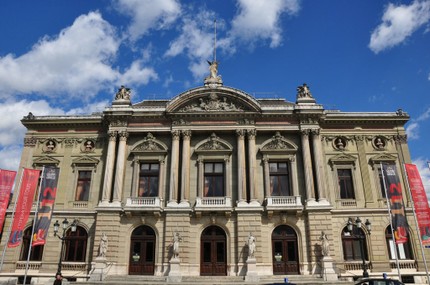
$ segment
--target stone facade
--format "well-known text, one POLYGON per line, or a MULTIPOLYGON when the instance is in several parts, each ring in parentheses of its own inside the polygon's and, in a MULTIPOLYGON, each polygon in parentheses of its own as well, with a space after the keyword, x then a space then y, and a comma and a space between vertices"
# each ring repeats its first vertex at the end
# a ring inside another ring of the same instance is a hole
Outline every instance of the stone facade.
MULTIPOLYGON (((381 190, 378 170, 381 162, 395 163, 404 190, 406 183, 401 164, 410 162, 404 125, 410 117, 404 112, 382 113, 351 113, 324 109, 311 94, 307 85, 298 87, 295 103, 280 99, 257 99, 240 90, 224 86, 218 77, 207 77, 204 86, 188 90, 170 100, 146 100, 132 105, 129 88, 121 87, 111 105, 103 113, 84 116, 27 116, 22 121, 27 130, 20 168, 41 168, 45 165, 55 165, 61 169, 58 191, 52 220, 77 219, 85 238, 83 257, 63 261, 63 275, 71 278, 96 280, 111 275, 141 275, 170 276, 171 280, 180 280, 181 276, 217 275, 224 276, 245 276, 252 282, 265 275, 324 275, 324 264, 330 264, 330 278, 352 278, 362 274, 362 257, 355 252, 353 259, 346 256, 342 235, 349 218, 369 219, 374 227, 370 234, 363 225, 365 254, 370 274, 380 276, 384 272, 397 276, 396 262, 389 255, 385 230, 390 226, 386 201, 381 190), (329 256, 322 262, 320 235, 323 231, 329 239, 329 256), (109 243, 104 259, 97 259, 99 242, 104 233, 108 237, 109 243), (341 170, 345 170, 351 183, 348 193, 341 194, 341 170), (249 261, 247 240, 251 232, 256 241, 255 253, 249 261), (178 257, 173 256, 173 237, 177 232, 181 238, 178 257), (85 174, 89 188, 82 190, 80 176, 85 174)), ((402 276, 425 276, 425 271, 409 197, 404 191, 404 199, 410 227, 410 254, 400 260, 402 276)), ((62 243, 50 233, 39 260, 30 261, 29 275, 35 277, 54 276, 62 243)), ((22 256, 22 248, 6 249, 2 275, 23 275, 25 266, 22 256)), ((5 229, 10 226, 13 201, 7 213, 5 229)), ((3 250, 7 238, 4 234, 0 243, 3 250)))

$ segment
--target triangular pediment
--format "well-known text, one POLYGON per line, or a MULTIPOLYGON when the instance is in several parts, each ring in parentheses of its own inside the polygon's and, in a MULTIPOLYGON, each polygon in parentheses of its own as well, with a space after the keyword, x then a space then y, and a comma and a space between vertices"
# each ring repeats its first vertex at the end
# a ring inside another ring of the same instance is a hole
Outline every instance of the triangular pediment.
POLYGON ((394 163, 397 159, 398 158, 394 156, 386 153, 382 153, 382 154, 375 155, 375 156, 369 159, 369 162, 372 167, 372 169, 375 164, 384 163, 394 163))
POLYGON ((236 113, 251 112, 261 112, 260 104, 251 96, 239 90, 222 86, 223 87, 214 88, 202 87, 190 90, 179 95, 171 100, 166 107, 167 113, 200 113, 204 112, 219 113, 223 112, 227 113, 238 112, 236 113))
POLYGON ((49 165, 53 165, 57 166, 60 162, 59 160, 54 158, 50 156, 42 156, 44 157, 39 157, 33 160, 33 165, 36 166, 49 165))
POLYGON ((331 166, 338 164, 350 164, 354 166, 355 168, 355 165, 356 157, 353 156, 349 154, 343 153, 340 154, 335 156, 329 159, 329 162, 331 166))
POLYGON ((295 144, 291 142, 286 139, 278 132, 277 131, 271 139, 264 141, 260 149, 260 151, 264 153, 271 152, 296 152, 298 148, 295 144))
POLYGON ((97 165, 99 162, 99 160, 95 158, 88 156, 81 156, 83 157, 79 157, 72 160, 72 164, 75 165, 97 165))

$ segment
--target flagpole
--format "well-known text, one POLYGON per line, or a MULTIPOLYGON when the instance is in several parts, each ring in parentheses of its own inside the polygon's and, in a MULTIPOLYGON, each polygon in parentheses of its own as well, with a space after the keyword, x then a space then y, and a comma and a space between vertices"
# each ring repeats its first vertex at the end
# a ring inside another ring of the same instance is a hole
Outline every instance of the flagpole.
POLYGON ((8 230, 8 234, 6 236, 8 237, 5 244, 4 245, 1 262, 0 265, 0 272, 1 272, 3 267, 5 256, 6 249, 9 241, 15 212, 17 206, 17 202, 19 198, 22 181, 24 173, 24 167, 23 170, 21 173, 20 181, 18 187, 17 196, 15 200, 13 209, 8 230))
POLYGON ((43 166, 42 171, 41 179, 39 185, 38 193, 37 197, 38 197, 36 204, 35 215, 35 219, 34 217, 33 222, 32 229, 30 239, 28 253, 26 262, 26 266, 25 271, 24 280, 23 284, 26 284, 27 275, 28 271, 29 263, 31 254, 33 237, 35 224, 36 224, 38 211, 40 198, 41 187, 44 177, 45 166, 43 166))
MULTIPOLYGON (((409 182, 409 179, 406 179, 407 186, 409 190, 408 192, 409 194, 409 198, 411 202, 412 210, 414 215, 414 219, 417 230, 420 243, 420 247, 423 260, 427 276, 427 281, 428 279, 430 283, 430 277, 429 273, 426 259, 423 247, 423 244, 419 226, 415 210, 415 207, 413 199, 409 182)), ((407 175, 405 164, 403 164, 403 167, 404 171, 406 174, 407 175)))
POLYGON ((399 261, 397 251, 397 245, 395 239, 394 231, 392 222, 391 211, 391 207, 390 203, 385 179, 383 166, 381 162, 380 164, 382 177, 387 204, 389 218, 391 231, 393 243, 395 257, 396 259, 396 265, 398 273, 399 280, 402 281, 400 270, 399 261))

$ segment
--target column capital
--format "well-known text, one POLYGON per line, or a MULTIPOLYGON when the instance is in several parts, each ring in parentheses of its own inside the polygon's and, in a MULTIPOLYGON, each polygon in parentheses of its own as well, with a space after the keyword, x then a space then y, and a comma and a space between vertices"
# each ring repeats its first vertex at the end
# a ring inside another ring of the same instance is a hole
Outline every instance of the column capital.
POLYGON ((393 137, 396 144, 403 144, 407 143, 407 135, 397 135, 393 136, 393 137))
POLYGON ((311 129, 309 130, 312 135, 318 136, 320 133, 320 129, 318 128, 316 129, 311 129))
POLYGON ((190 139, 192 135, 192 131, 190 130, 183 130, 182 133, 183 137, 185 140, 189 140, 190 139))
POLYGON ((172 139, 175 140, 179 140, 180 138, 180 131, 178 130, 174 130, 170 133, 172 134, 172 139))
POLYGON ((257 130, 255 129, 248 129, 247 131, 248 139, 252 139, 253 140, 255 139, 257 134, 257 130))
POLYGON ((310 129, 303 129, 301 130, 300 131, 300 132, 302 136, 307 136, 305 137, 309 136, 310 132, 310 129))
POLYGON ((239 139, 244 139, 245 133, 246 135, 246 130, 244 129, 237 129, 236 131, 236 135, 237 135, 239 139))
POLYGON ((129 133, 126 131, 121 131, 118 133, 120 141, 126 141, 129 136, 129 133))
POLYGON ((113 131, 111 130, 107 132, 108 136, 109 136, 109 140, 112 141, 112 140, 115 141, 117 136, 117 131, 113 131))

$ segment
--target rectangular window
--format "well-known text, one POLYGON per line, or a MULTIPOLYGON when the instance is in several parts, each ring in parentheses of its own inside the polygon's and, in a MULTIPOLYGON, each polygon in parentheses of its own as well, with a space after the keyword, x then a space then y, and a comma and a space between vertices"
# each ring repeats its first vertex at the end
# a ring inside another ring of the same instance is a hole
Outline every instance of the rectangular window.
POLYGON ((78 177, 77 184, 76 188, 75 201, 88 201, 91 181, 92 171, 86 170, 82 171, 78 171, 78 177))
POLYGON ((158 196, 159 174, 159 163, 141 163, 140 167, 139 180, 138 197, 154 197, 158 196))
POLYGON ((270 196, 292 196, 290 184, 290 176, 288 164, 287 162, 269 162, 270 188, 270 196))
POLYGON ((206 162, 204 165, 204 197, 225 197, 224 184, 224 163, 220 162, 206 162))
POLYGON ((380 167, 378 167, 378 179, 380 187, 381 192, 381 196, 382 198, 386 198, 386 194, 384 186, 383 176, 382 175, 382 171, 380 167))
POLYGON ((352 173, 351 169, 338 169, 337 171, 340 194, 340 198, 343 199, 355 199, 355 197, 352 178, 352 173))

